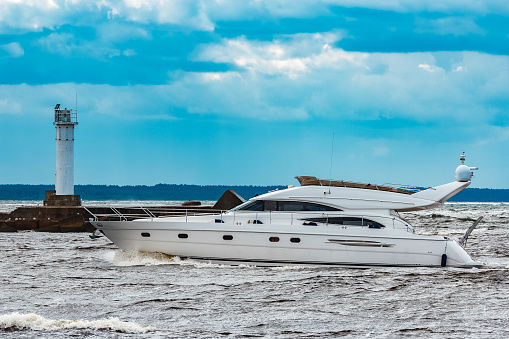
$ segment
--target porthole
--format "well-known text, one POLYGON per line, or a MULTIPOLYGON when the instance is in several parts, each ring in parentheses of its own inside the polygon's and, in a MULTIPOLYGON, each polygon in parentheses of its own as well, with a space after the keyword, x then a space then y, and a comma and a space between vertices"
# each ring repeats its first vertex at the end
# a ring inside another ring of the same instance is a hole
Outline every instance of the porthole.
POLYGON ((290 242, 295 243, 300 243, 301 239, 300 241, 300 238, 292 238, 291 237, 290 242))
POLYGON ((270 237, 269 240, 271 242, 279 242, 280 238, 279 240, 279 237, 270 237))
POLYGON ((223 235, 223 240, 233 240, 233 236, 231 235, 223 235))
POLYGON ((178 234, 178 238, 185 239, 189 238, 188 237, 188 234, 178 234))
POLYGON ((150 237, 150 233, 143 232, 142 234, 141 232, 141 236, 144 237, 150 237))

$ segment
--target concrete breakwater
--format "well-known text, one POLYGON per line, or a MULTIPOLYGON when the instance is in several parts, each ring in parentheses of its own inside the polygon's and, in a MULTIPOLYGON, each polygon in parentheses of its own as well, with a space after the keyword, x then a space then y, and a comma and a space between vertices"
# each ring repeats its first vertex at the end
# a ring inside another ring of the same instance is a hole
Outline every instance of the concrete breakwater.
POLYGON ((35 206, 28 206, 24 207, 20 207, 9 213, 0 213, 0 232, 7 232, 28 231, 30 230, 44 232, 90 232, 95 229, 88 221, 91 216, 84 208, 79 206, 75 207, 57 207, 35 206))
POLYGON ((89 220, 99 215, 105 219, 116 220, 133 218, 140 215, 151 216, 147 211, 154 211, 152 215, 159 216, 166 216, 191 214, 210 213, 214 211, 227 210, 243 202, 243 199, 231 190, 227 190, 219 200, 212 206, 203 206, 196 202, 190 201, 185 203, 180 206, 157 206, 140 208, 138 207, 118 207, 113 209, 109 207, 79 206, 25 206, 16 208, 13 212, 0 213, 0 232, 36 231, 39 232, 93 232, 95 229, 89 220))
MULTIPOLYGON (((143 215, 142 210, 138 208, 118 208, 114 209, 118 212, 118 217, 114 218, 117 214, 109 208, 105 207, 83 207, 79 206, 73 207, 39 206, 29 206, 25 207, 19 207, 10 213, 4 213, 0 214, 0 232, 34 231, 41 232, 93 232, 95 229, 88 220, 96 215, 102 215, 109 214, 111 220, 120 220, 120 215, 126 216, 135 215, 143 215)), ((172 215, 179 213, 184 213, 188 210, 198 210, 197 206, 176 206, 174 207, 164 207, 165 214, 172 215)), ((154 207, 145 207, 146 211, 152 209, 162 210, 162 207, 154 207)), ((199 206, 201 211, 211 209, 211 206, 199 206)))

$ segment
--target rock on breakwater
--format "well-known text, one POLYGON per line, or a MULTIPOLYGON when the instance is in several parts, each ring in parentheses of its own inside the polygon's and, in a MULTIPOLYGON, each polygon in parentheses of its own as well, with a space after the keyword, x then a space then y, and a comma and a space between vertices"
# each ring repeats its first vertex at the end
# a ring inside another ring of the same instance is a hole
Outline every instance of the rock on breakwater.
POLYGON ((95 228, 87 221, 91 216, 83 207, 29 206, 25 207, 20 207, 9 213, 0 213, 0 232, 13 232, 30 230, 44 232, 92 232, 95 228))

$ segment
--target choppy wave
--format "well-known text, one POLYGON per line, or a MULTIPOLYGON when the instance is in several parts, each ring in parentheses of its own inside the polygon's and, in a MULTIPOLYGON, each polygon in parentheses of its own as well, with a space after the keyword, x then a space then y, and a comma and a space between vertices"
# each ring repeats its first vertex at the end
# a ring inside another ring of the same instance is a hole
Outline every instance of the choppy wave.
MULTIPOLYGON (((103 206, 126 207, 154 206, 179 206, 183 204, 187 200, 83 200, 82 202, 84 206, 103 206)), ((200 200, 201 205, 214 205, 216 201, 204 200, 200 200)))
POLYGON ((85 234, 31 232, 27 233, 5 233, 0 239, 0 272, 9 272, 0 277, 0 338, 33 338, 105 337, 128 338, 154 337, 203 338, 229 337, 314 338, 346 336, 390 338, 403 336, 415 338, 468 337, 486 339, 507 337, 507 321, 509 314, 509 204, 476 204, 454 203, 432 210, 401 213, 419 233, 438 234, 456 239, 461 237, 475 219, 482 215, 484 219, 471 235, 466 249, 473 259, 487 264, 481 268, 377 268, 361 270, 338 268, 298 266, 271 267, 231 266, 200 262, 154 253, 121 251, 105 237, 92 240, 85 234), (12 313, 14 309, 21 313, 35 312, 42 315, 12 313))
POLYGON ((57 319, 59 320, 48 319, 40 315, 32 313, 26 314, 21 314, 17 312, 0 316, 0 329, 7 330, 28 330, 51 331, 56 331, 64 329, 85 329, 104 330, 125 333, 143 333, 155 331, 155 328, 133 322, 127 322, 121 321, 117 318, 110 318, 91 321, 87 320, 75 320, 57 319))
POLYGON ((43 204, 41 200, 4 200, 0 201, 0 212, 11 212, 15 210, 16 208, 24 206, 42 206, 43 204))
POLYGON ((177 263, 181 261, 180 257, 174 256, 170 256, 162 253, 156 252, 145 252, 133 250, 129 251, 116 250, 108 252, 105 256, 105 259, 110 262, 116 266, 141 266, 160 265, 164 265, 177 263))
POLYGON ((116 266, 141 266, 164 265, 190 265, 198 267, 220 267, 224 265, 211 264, 187 259, 182 259, 178 256, 172 256, 157 252, 146 252, 134 250, 127 251, 115 250, 106 254, 106 260, 107 260, 116 266))
MULTIPOLYGON (((133 250, 129 251, 116 250, 106 253, 105 259, 116 266, 140 266, 163 265, 174 265, 193 266, 197 268, 257 268, 254 266, 245 264, 235 265, 235 266, 220 264, 189 259, 182 259, 178 256, 172 256, 157 252, 146 252, 133 250)), ((297 269, 300 267, 292 266, 284 266, 288 269, 297 269)))

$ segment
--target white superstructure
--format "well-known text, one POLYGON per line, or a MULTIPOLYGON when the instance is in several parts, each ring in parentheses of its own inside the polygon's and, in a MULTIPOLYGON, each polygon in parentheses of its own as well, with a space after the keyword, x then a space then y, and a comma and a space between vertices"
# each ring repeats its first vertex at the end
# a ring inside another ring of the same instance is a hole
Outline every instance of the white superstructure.
POLYGON ((74 195, 74 126, 78 124, 77 119, 77 111, 65 108, 60 110, 60 104, 57 104, 55 108, 55 117, 54 124, 56 128, 56 135, 57 149, 56 162, 55 185, 56 195, 74 195))
POLYGON ((96 219, 91 223, 122 250, 136 250, 162 253, 200 260, 234 264, 245 263, 257 265, 286 265, 290 264, 333 265, 356 267, 387 266, 429 266, 477 267, 483 264, 474 261, 457 242, 447 237, 422 235, 416 233, 411 225, 399 216, 399 212, 421 210, 438 206, 470 184, 470 173, 467 181, 465 175, 461 175, 461 180, 417 192, 385 186, 318 179, 314 177, 297 177, 302 186, 271 192, 255 197, 233 209, 222 213, 202 215, 194 215, 190 212, 180 216, 158 217, 148 212, 149 218, 131 220, 124 216, 117 216, 120 220, 115 221, 96 219))

